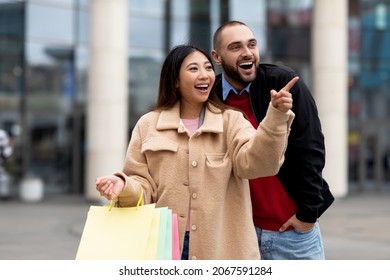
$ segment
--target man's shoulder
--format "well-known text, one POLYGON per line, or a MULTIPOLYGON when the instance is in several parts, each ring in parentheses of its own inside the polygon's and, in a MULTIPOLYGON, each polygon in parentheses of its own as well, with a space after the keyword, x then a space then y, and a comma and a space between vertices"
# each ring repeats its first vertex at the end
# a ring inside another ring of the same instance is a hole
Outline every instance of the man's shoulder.
POLYGON ((284 76, 290 78, 297 75, 296 71, 289 67, 284 65, 279 65, 267 63, 260 63, 258 69, 259 74, 260 74, 264 75, 268 77, 277 77, 284 76))

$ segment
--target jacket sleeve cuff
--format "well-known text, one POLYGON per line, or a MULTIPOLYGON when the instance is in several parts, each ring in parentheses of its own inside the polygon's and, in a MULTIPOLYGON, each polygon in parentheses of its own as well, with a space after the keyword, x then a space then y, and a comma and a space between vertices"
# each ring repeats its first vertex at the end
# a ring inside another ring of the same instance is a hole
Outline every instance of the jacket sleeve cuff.
POLYGON ((262 121, 261 123, 263 127, 265 127, 270 130, 279 133, 284 133, 286 130, 286 121, 287 123, 287 128, 289 133, 291 126, 292 122, 295 117, 295 114, 290 110, 285 113, 272 106, 271 102, 270 101, 268 108, 267 113, 265 117, 262 121))
POLYGON ((303 222, 310 223, 314 223, 318 220, 318 216, 317 212, 310 212, 298 209, 296 216, 297 219, 303 222))
POLYGON ((117 204, 118 207, 129 207, 136 206, 142 193, 141 190, 141 185, 136 181, 122 172, 118 172, 113 175, 120 177, 125 183, 125 185, 121 193, 119 194, 117 204))

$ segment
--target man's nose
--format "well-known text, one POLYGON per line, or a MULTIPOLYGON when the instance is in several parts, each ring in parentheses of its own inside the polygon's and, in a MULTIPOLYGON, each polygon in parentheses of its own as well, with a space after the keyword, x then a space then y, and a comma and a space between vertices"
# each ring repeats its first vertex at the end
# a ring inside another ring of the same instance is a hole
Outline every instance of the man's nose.
POLYGON ((252 52, 250 48, 246 46, 243 48, 243 54, 241 55, 246 56, 252 56, 252 52))

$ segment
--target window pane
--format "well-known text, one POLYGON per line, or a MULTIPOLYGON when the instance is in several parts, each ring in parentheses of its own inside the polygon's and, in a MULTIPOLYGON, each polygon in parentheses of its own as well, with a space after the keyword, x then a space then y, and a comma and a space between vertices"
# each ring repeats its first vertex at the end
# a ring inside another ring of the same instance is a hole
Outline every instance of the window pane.
POLYGON ((52 41, 59 43, 74 44, 74 11, 71 9, 54 7, 52 6, 44 6, 32 4, 27 4, 27 22, 26 26, 27 30, 27 36, 28 40, 43 41, 52 41))

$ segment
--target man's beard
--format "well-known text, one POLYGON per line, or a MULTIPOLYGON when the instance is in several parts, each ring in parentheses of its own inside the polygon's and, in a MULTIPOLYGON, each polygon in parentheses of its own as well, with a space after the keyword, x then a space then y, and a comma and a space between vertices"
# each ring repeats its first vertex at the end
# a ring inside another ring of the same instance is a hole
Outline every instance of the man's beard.
POLYGON ((243 85, 245 85, 251 82, 255 79, 256 73, 249 76, 245 75, 238 71, 238 65, 237 67, 229 65, 224 62, 224 60, 221 60, 221 65, 224 70, 225 75, 230 78, 233 79, 239 83, 243 85))

